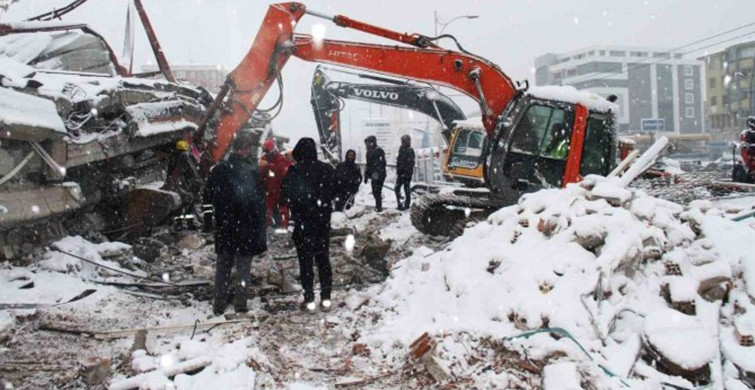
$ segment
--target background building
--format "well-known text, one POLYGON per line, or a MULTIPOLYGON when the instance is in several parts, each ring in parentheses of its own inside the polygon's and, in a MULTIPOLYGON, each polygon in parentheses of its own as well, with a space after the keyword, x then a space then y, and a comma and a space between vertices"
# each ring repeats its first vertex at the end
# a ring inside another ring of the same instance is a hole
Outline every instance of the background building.
MULTIPOLYGON (((178 81, 186 82, 193 85, 202 86, 210 92, 215 94, 219 92, 220 88, 226 80, 227 72, 221 66, 217 65, 172 64, 170 64, 171 70, 178 81)), ((142 65, 142 72, 153 72, 159 70, 157 65, 142 65)))
POLYGON ((536 85, 571 85, 579 89, 589 90, 604 96, 617 95, 619 108, 617 115, 619 131, 627 133, 654 132, 697 133, 704 132, 704 71, 701 60, 688 59, 661 49, 614 46, 592 46, 569 53, 559 54, 546 54, 535 58, 536 76, 536 85))
POLYGON ((707 95, 706 112, 709 127, 714 134, 721 134, 726 138, 730 138, 731 133, 737 133, 744 128, 747 116, 755 114, 755 102, 753 98, 755 74, 755 41, 752 41, 731 46, 719 52, 711 54, 701 58, 705 62, 707 95))

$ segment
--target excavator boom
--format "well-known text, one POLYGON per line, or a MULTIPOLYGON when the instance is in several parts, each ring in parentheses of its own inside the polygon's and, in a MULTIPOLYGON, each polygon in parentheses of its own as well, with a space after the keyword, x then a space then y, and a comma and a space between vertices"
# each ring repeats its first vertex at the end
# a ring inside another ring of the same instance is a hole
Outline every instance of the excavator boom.
POLYGON ((437 120, 443 127, 441 132, 447 144, 450 140, 450 135, 456 121, 466 119, 464 112, 453 100, 430 86, 411 84, 398 80, 362 74, 358 74, 359 77, 382 82, 381 84, 352 83, 343 81, 332 81, 322 68, 318 67, 315 71, 312 82, 311 101, 320 137, 322 147, 327 148, 329 153, 337 158, 341 157, 340 115, 344 100, 357 100, 410 110, 421 113, 437 120))
POLYGON ((403 34, 341 16, 328 17, 314 12, 308 12, 303 4, 292 2, 271 5, 255 40, 250 50, 240 64, 229 76, 226 83, 210 108, 207 119, 197 134, 198 141, 210 150, 214 161, 220 160, 234 136, 247 122, 273 83, 280 78, 280 71, 291 55, 307 61, 334 64, 387 75, 412 79, 455 89, 473 98, 480 104, 483 115, 483 123, 489 135, 493 134, 497 118, 515 95, 516 91, 513 83, 497 66, 482 58, 469 54, 442 49, 432 43, 433 39, 417 34, 403 34), (329 40, 317 41, 310 35, 293 34, 298 22, 305 13, 330 19, 339 26, 354 29, 409 45, 414 47, 393 46, 329 40), (219 113, 214 137, 208 137, 205 133, 215 115, 219 113))

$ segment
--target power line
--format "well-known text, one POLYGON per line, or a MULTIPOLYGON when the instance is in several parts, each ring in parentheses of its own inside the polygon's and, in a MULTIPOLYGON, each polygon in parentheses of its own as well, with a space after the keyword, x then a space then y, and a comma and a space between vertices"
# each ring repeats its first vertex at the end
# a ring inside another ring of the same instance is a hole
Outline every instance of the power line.
MULTIPOLYGON (((691 46, 707 41, 750 27, 755 25, 755 21, 742 26, 719 33, 713 35, 669 50, 664 52, 663 53, 671 57, 675 54, 679 54, 683 55, 688 53, 673 53, 673 52, 684 49, 691 46)), ((623 64, 620 64, 614 71, 607 72, 607 71, 597 73, 609 74, 609 77, 617 71, 622 75, 623 64)), ((580 80, 572 81, 572 83, 587 81, 593 79, 593 75, 580 80)), ((650 57, 640 61, 634 63, 636 64, 640 64, 651 59, 650 57)), ((699 48, 691 52, 703 49, 699 48)), ((665 60, 668 58, 661 58, 661 60, 665 60)), ((751 32, 743 35, 746 35, 753 33, 751 32)), ((740 35, 736 38, 742 37, 740 35)), ((720 42, 719 44, 724 42, 720 42)))
MULTIPOLYGON (((591 81, 595 81, 607 79, 617 74, 623 74, 647 66, 671 60, 674 58, 661 58, 648 63, 639 63, 641 62, 631 63, 635 66, 627 66, 627 70, 613 73, 601 72, 605 76, 594 76, 574 81, 570 81, 570 84, 581 83, 591 81)), ((675 55, 683 56, 692 53, 712 47, 713 47, 735 40, 740 39, 751 34, 755 34, 755 30, 743 34, 704 46, 696 48, 687 52, 675 53, 675 55)))

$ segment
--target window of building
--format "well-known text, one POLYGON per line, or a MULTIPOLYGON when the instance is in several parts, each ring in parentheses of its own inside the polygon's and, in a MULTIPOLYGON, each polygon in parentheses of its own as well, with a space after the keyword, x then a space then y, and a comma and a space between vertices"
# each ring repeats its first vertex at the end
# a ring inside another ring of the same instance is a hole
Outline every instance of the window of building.
POLYGON ((686 107, 685 110, 685 117, 690 119, 695 117, 695 112, 694 107, 686 107))
POLYGON ((601 56, 605 56, 606 53, 605 50, 599 50, 599 55, 601 56))
POLYGON ((609 54, 612 57, 624 57, 626 56, 626 52, 624 51, 610 51, 609 54))
POLYGON ((688 65, 684 66, 684 75, 688 77, 690 77, 694 75, 692 66, 688 65))
POLYGON ((712 106, 716 106, 717 104, 717 100, 718 102, 717 96, 712 96, 710 99, 710 105, 712 106))
POLYGON ((740 53, 740 58, 751 58, 755 57, 755 46, 751 47, 750 47, 742 49, 740 53))
POLYGON ((594 51, 589 51, 588 54, 588 56, 593 56, 595 55, 595 51, 593 50, 594 51))
POLYGON ((710 78, 709 81, 710 86, 711 86, 715 85, 716 81, 716 79, 714 78, 710 78))
POLYGON ((685 93, 684 98, 685 104, 694 104, 694 94, 690 93, 685 93))
POLYGON ((573 69, 568 69, 566 72, 566 77, 572 77, 577 75, 577 71, 576 68, 571 68, 573 69))
POLYGON ((667 52, 655 52, 654 54, 653 52, 653 57, 658 58, 667 58, 669 57, 669 53, 667 52))
POLYGON ((685 79, 684 82, 684 86, 686 90, 690 90, 694 89, 694 83, 693 79, 685 79))

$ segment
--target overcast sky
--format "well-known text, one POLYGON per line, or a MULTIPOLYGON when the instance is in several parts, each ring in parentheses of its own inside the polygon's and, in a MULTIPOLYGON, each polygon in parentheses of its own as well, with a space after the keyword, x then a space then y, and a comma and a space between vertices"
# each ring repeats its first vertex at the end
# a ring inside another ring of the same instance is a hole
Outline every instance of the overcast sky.
MULTIPOLYGON (((444 21, 459 15, 479 15, 478 19, 457 21, 447 27, 446 32, 456 35, 465 48, 496 63, 514 80, 534 79, 533 59, 546 52, 565 52, 596 44, 608 44, 670 48, 678 47, 755 21, 755 0, 579 0, 575 1, 553 0, 506 1, 496 0, 463 1, 401 0, 366 1, 348 0, 337 1, 314 0, 304 3, 311 9, 333 14, 340 14, 396 30, 433 35, 435 10, 444 21)), ((169 61, 177 63, 217 64, 232 70, 249 48, 269 4, 262 0, 143 0, 169 61)), ((294 59, 284 68, 285 100, 283 113, 274 121, 274 128, 293 137, 316 136, 316 129, 309 102, 309 85, 315 65, 294 59)), ((127 0, 91 0, 66 17, 65 21, 84 21, 102 33, 119 53, 122 47, 127 0)), ((18 20, 67 4, 71 0, 21 0, 3 17, 3 21, 18 20)), ((315 23, 326 23, 326 38, 375 41, 360 33, 343 29, 314 17, 305 17, 297 28, 298 32, 310 32, 315 23)), ((137 22, 136 64, 144 64, 152 57, 140 26, 137 22)), ((355 123, 368 115, 367 110, 357 110, 353 117, 355 123)), ((755 25, 738 33, 755 32, 755 25)), ((740 39, 755 39, 754 33, 740 39)))

